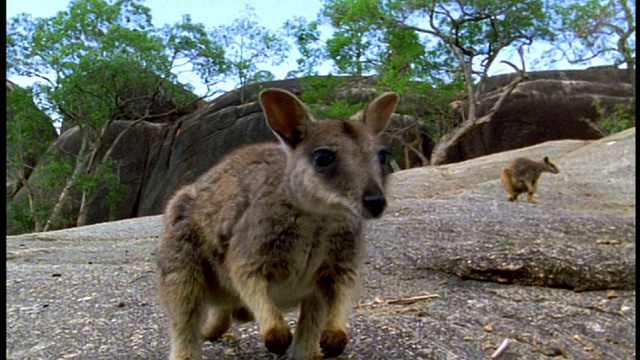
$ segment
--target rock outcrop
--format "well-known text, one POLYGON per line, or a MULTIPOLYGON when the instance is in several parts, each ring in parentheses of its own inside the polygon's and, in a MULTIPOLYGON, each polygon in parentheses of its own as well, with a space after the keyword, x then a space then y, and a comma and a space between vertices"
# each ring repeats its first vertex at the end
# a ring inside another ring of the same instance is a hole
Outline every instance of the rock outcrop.
MULTIPOLYGON (((90 88, 96 84, 100 84, 104 78, 111 78, 109 85, 113 87, 109 89, 113 93, 113 98, 109 100, 117 104, 111 115, 113 119, 133 121, 145 116, 148 122, 159 123, 173 123, 181 117, 192 113, 199 108, 204 107, 207 103, 181 85, 175 84, 161 77, 149 69, 140 68, 137 64, 127 64, 118 69, 118 73, 114 75, 112 63, 103 66, 97 66, 91 69, 92 71, 85 74, 81 82, 84 88, 90 88), (136 82, 131 81, 136 78, 136 82)), ((74 113, 64 113, 60 132, 62 133, 74 127, 74 118, 86 119, 92 111, 93 103, 93 98, 80 91, 77 95, 82 100, 82 104, 76 104, 74 113)))
POLYGON ((149 160, 145 175, 145 182, 140 194, 140 201, 135 216, 155 215, 161 213, 168 198, 180 187, 196 180, 198 176, 205 172, 219 160, 223 155, 236 148, 248 144, 266 141, 276 141, 275 137, 268 128, 264 120, 259 103, 253 102, 248 104, 235 106, 231 105, 217 111, 214 107, 207 107, 200 111, 188 116, 181 118, 177 125, 172 127, 166 132, 166 136, 158 143, 159 149, 156 157, 149 160))
MULTIPOLYGON (((544 71, 526 73, 527 79, 517 86, 491 121, 480 126, 470 133, 455 147, 448 152, 445 163, 453 163, 494 153, 521 148, 552 140, 571 139, 589 140, 602 138, 603 133, 595 124, 599 116, 595 103, 598 100, 600 108, 611 111, 617 103, 628 106, 628 112, 635 115, 635 89, 629 81, 626 69, 606 68, 590 68, 585 70, 544 71)), ((491 77, 480 92, 478 114, 480 116, 487 112, 500 96, 501 89, 513 79, 514 73, 491 77)))
MULTIPOLYGON (((381 219, 370 222, 365 233, 369 245, 361 297, 350 318, 350 341, 343 356, 356 359, 487 359, 506 338, 512 342, 498 359, 633 359, 636 355, 636 128, 594 141, 569 140, 555 141, 448 165, 418 168, 391 174, 389 207, 381 219), (499 181, 499 170, 513 157, 523 156, 535 159, 550 155, 562 172, 541 176, 536 204, 508 201, 499 181)), ((153 252, 163 224, 160 215, 56 231, 7 237, 6 304, 7 322, 6 353, 9 358, 72 358, 155 359, 166 358, 169 348, 166 318, 158 303, 155 291, 153 252)), ((261 343, 255 323, 236 325, 219 341, 203 343, 205 359, 275 359, 261 343)), ((294 313, 286 318, 294 323, 294 313)))
MULTIPOLYGON (((225 94, 187 115, 158 122, 142 122, 129 132, 111 157, 119 162, 121 183, 126 189, 121 203, 110 213, 106 204, 107 189, 102 188, 92 203, 87 219, 90 223, 160 214, 169 196, 180 187, 191 182, 217 162, 226 153, 240 146, 263 141, 276 141, 267 128, 259 104, 255 101, 262 88, 272 87, 284 88, 300 96, 309 85, 298 78, 252 85, 225 94)), ((528 82, 521 84, 494 119, 470 134, 448 154, 448 162, 457 162, 496 152, 524 147, 550 140, 567 139, 597 139, 601 136, 587 119, 594 119, 595 113, 592 103, 594 99, 602 99, 602 104, 608 106, 618 101, 624 103, 629 100, 629 90, 626 83, 614 76, 619 69, 530 73, 528 82)), ((415 99, 407 96, 400 103, 412 105, 416 116, 394 114, 386 141, 398 154, 411 157, 401 168, 423 163, 420 157, 406 148, 411 143, 427 161, 434 144, 428 126, 417 126, 430 112, 415 99)), ((349 102, 366 101, 374 95, 372 79, 346 79, 341 79, 346 87, 330 92, 331 100, 345 99, 349 102)), ((481 109, 490 105, 498 88, 509 80, 509 74, 494 77, 486 88, 481 109)), ((73 217, 80 201, 76 198, 69 204, 63 227, 75 226, 73 217)), ((78 144, 79 138, 71 132, 55 144, 73 152, 64 141, 78 144)), ((7 215, 7 235, 23 232, 7 215)), ((117 122, 107 134, 112 140, 127 124, 117 122)), ((24 196, 24 192, 16 194, 16 200, 24 196)))

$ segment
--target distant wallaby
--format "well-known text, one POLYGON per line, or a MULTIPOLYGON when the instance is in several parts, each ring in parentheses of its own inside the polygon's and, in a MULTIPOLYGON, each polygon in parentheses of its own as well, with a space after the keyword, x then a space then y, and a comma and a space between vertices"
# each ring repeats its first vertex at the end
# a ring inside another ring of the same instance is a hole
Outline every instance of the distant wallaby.
POLYGON ((384 129, 399 100, 396 93, 385 93, 374 100, 363 110, 348 120, 314 120, 305 105, 292 94, 283 90, 267 89, 258 96, 269 127, 280 141, 281 145, 268 143, 250 145, 230 153, 194 183, 180 189, 166 206, 164 231, 157 253, 159 298, 170 320, 171 359, 200 359, 203 339, 217 339, 225 333, 233 320, 240 322, 256 319, 262 341, 270 352, 283 355, 292 344, 292 359, 312 359, 338 356, 349 342, 346 330, 348 315, 356 299, 365 244, 363 233, 364 219, 379 218, 386 207, 385 184, 388 151, 383 148, 378 136, 384 129), (294 335, 283 318, 283 313, 300 305, 300 312, 294 335))
POLYGON ((559 170, 555 164, 554 165, 546 155, 541 162, 534 161, 526 158, 517 158, 511 161, 501 172, 501 179, 504 189, 508 192, 508 201, 513 201, 517 200, 518 195, 522 193, 528 193, 528 202, 532 203, 536 203, 533 197, 537 190, 538 180, 543 172, 559 173, 559 170))

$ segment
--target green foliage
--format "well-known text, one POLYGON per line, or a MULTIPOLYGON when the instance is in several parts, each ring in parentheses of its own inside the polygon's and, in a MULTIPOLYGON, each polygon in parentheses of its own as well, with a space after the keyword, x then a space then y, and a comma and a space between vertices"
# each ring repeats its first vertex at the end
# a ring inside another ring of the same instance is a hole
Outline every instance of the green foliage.
POLYGON ((33 102, 30 88, 26 89, 16 87, 12 90, 7 92, 6 103, 6 143, 7 159, 8 163, 15 167, 26 166, 34 166, 36 158, 46 150, 55 136, 50 118, 39 109, 36 106, 33 102))
POLYGON ((38 171, 30 177, 28 182, 31 198, 24 197, 20 200, 9 203, 9 215, 11 219, 22 226, 24 232, 42 231, 41 228, 36 227, 36 224, 43 224, 51 215, 53 206, 57 200, 58 195, 62 185, 71 174, 73 170, 71 157, 55 150, 44 153, 40 162, 38 171))
POLYGON ((48 116, 38 109, 32 100, 30 88, 24 89, 16 86, 11 91, 7 91, 6 106, 6 129, 7 189, 12 192, 7 194, 9 199, 13 199, 19 189, 26 189, 26 194, 20 202, 8 202, 8 216, 26 231, 34 231, 36 227, 36 219, 41 218, 45 210, 40 202, 34 201, 34 189, 27 184, 28 179, 41 156, 56 137, 55 131, 48 116))
POLYGON ((126 188, 120 181, 119 162, 109 158, 106 162, 100 164, 96 170, 90 173, 87 173, 80 176, 74 186, 78 191, 93 194, 98 188, 107 189, 105 200, 109 209, 110 218, 113 219, 117 206, 123 199, 123 194, 126 188))
POLYGON ((380 0, 325 0, 325 5, 321 13, 320 21, 330 24, 335 30, 332 36, 326 42, 327 56, 334 62, 339 74, 359 76, 373 74, 376 65, 380 64, 379 57, 383 30, 379 25, 382 9, 380 0))
POLYGON ((211 33, 211 37, 223 46, 225 51, 224 55, 226 64, 226 75, 235 79, 240 88, 255 82, 274 78, 273 74, 259 68, 260 64, 268 63, 272 65, 279 65, 283 63, 289 50, 289 45, 281 35, 262 26, 256 21, 257 17, 253 8, 247 6, 242 17, 234 20, 231 24, 218 27, 211 33))
MULTIPOLYGON (((123 119, 137 122, 174 111, 195 102, 198 97, 187 92, 177 80, 176 71, 195 71, 207 85, 215 84, 229 68, 223 49, 207 32, 203 25, 194 23, 187 15, 178 23, 158 29, 153 27, 149 8, 142 5, 140 0, 73 0, 68 9, 48 18, 32 18, 26 14, 20 14, 7 22, 7 75, 20 75, 40 79, 33 92, 39 106, 48 113, 59 114, 80 128, 80 133, 88 147, 71 159, 71 171, 49 189, 64 189, 70 185, 83 193, 83 199, 91 199, 98 178, 109 179, 109 175, 101 169, 103 160, 96 153, 104 144, 104 134, 114 120, 123 119)), ((37 204, 50 204, 50 217, 57 217, 69 195, 63 190, 61 197, 47 196, 33 192, 37 204), (51 198, 56 199, 53 205, 48 203, 51 198)), ((20 147, 20 141, 14 136, 8 139, 13 147, 20 147)), ((37 190, 39 183, 48 179, 35 179, 32 188, 37 190)), ((54 160, 47 166, 52 166, 58 162, 54 160)))
POLYGON ((329 104, 329 106, 323 107, 317 107, 314 113, 318 118, 337 119, 347 119, 353 115, 364 107, 364 103, 351 103, 345 99, 339 99, 341 100, 334 101, 329 104))
POLYGON ((11 220, 15 222, 19 227, 22 232, 31 232, 35 231, 34 213, 30 207, 26 199, 20 202, 14 201, 8 203, 8 213, 10 216, 11 220))
MULTIPOLYGON (((534 40, 550 38, 545 2, 541 0, 523 2, 515 0, 501 1, 476 0, 463 2, 423 0, 326 0, 317 21, 308 23, 298 20, 289 24, 290 34, 295 38, 300 52, 313 58, 316 64, 320 56, 333 61, 339 74, 360 75, 376 74, 382 77, 385 84, 399 83, 396 88, 411 80, 427 80, 433 83, 440 81, 448 82, 460 80, 461 62, 468 66, 490 67, 500 51, 506 48, 516 48, 521 45, 530 45, 534 40), (310 49, 318 49, 317 42, 321 42, 317 30, 319 24, 331 25, 333 32, 325 42, 326 52, 311 52, 310 49)), ((474 76, 482 71, 469 70, 474 76)), ((302 66, 307 64, 303 61, 298 61, 302 66)))
POLYGON ((392 22, 401 28, 417 30, 426 36, 425 40, 431 41, 426 55, 430 63, 438 64, 435 75, 444 80, 457 78, 456 72, 468 71, 477 79, 483 77, 487 70, 493 63, 500 52, 508 48, 514 49, 524 45, 531 45, 535 40, 548 39, 552 35, 548 27, 549 18, 545 9, 545 2, 541 0, 523 2, 516 0, 499 1, 473 0, 464 2, 424 0, 391 0, 389 4, 392 16, 392 22))
POLYGON ((597 124, 603 131, 607 135, 613 134, 630 128, 635 127, 636 118, 634 109, 628 104, 621 103, 615 104, 611 110, 608 110, 597 100, 592 104, 598 115, 597 124))
MULTIPOLYGON (((7 69, 9 74, 37 77, 45 81, 40 88, 40 101, 56 112, 68 116, 76 123, 83 122, 92 127, 98 127, 117 116, 122 107, 129 106, 125 102, 144 96, 150 99, 156 97, 159 85, 176 84, 176 75, 171 72, 178 61, 190 61, 192 69, 202 75, 210 74, 223 68, 222 48, 209 40, 202 24, 193 24, 188 17, 183 18, 183 22, 159 30, 152 27, 150 10, 133 0, 106 1, 102 0, 77 0, 70 3, 68 11, 63 11, 50 18, 31 19, 28 15, 22 14, 10 21, 8 27, 7 69)), ((185 99, 177 99, 177 106, 184 106, 185 99)), ((178 97, 180 92, 171 92, 178 97)))
POLYGON ((380 84, 395 92, 402 94, 404 89, 412 84, 416 85, 416 80, 427 80, 427 84, 433 82, 430 78, 430 63, 427 62, 425 54, 426 48, 415 30, 405 29, 400 29, 396 27, 390 27, 384 34, 384 40, 387 44, 386 48, 380 55, 382 62, 377 68, 379 75, 380 84))
POLYGON ((636 18, 635 13, 636 8, 635 1, 621 0, 610 0, 606 1, 596 0, 579 1, 571 0, 557 0, 552 7, 556 20, 553 28, 557 33, 554 50, 560 50, 564 56, 572 63, 584 63, 596 58, 609 62, 616 66, 625 64, 628 69, 635 69, 636 56, 635 39, 636 18))
POLYGON ((318 118, 327 118, 344 119, 349 117, 364 107, 362 103, 341 99, 336 101, 336 89, 345 88, 349 83, 350 77, 334 76, 309 76, 300 79, 302 89, 301 100, 308 104, 312 113, 318 118))
MULTIPOLYGON (((225 52, 221 44, 217 42, 215 38, 210 35, 204 25, 199 23, 193 23, 189 15, 184 15, 182 21, 171 26, 167 25, 162 29, 156 31, 156 35, 162 40, 164 46, 169 52, 169 58, 174 60, 171 65, 178 61, 185 63, 185 65, 174 67, 181 72, 191 70, 198 74, 208 88, 220 82, 225 76, 231 66, 225 58, 225 52)), ((164 75, 169 75, 170 79, 176 79, 172 73, 168 74, 165 71, 164 75)))
POLYGON ((335 90, 340 87, 345 85, 347 80, 345 77, 333 76, 309 76, 300 79, 302 89, 301 100, 308 104, 323 104, 330 103, 335 97, 335 90))
POLYGON ((301 57, 297 59, 298 69, 290 71, 287 75, 287 79, 298 76, 309 76, 318 75, 318 68, 326 58, 326 48, 321 43, 321 34, 319 28, 319 22, 315 21, 307 22, 303 17, 297 17, 290 20, 286 21, 283 27, 286 35, 294 38, 294 42, 301 57))
POLYGON ((109 185, 109 190, 105 200, 109 209, 109 215, 110 221, 116 220, 115 216, 117 207, 121 203, 124 198, 123 194, 126 189, 126 186, 120 182, 120 178, 119 175, 108 181, 109 185))
MULTIPOLYGON (((300 20, 290 27, 301 53, 313 55, 314 64, 324 60, 332 60, 338 74, 359 76, 376 75, 376 87, 381 91, 396 91, 402 96, 422 99, 426 107, 431 107, 432 111, 425 115, 424 109, 403 109, 407 114, 426 118, 426 125, 433 131, 432 135, 438 138, 459 124, 448 103, 463 97, 462 88, 468 100, 470 119, 474 120, 478 82, 488 77, 488 72, 501 52, 529 45, 538 40, 550 39, 549 18, 544 0, 524 2, 516 0, 499 1, 473 0, 463 2, 424 0, 326 0, 316 22, 305 23, 300 20), (326 41, 318 37, 317 28, 318 24, 332 26, 333 32, 326 41), (309 49, 323 48, 317 44, 324 41, 326 51, 310 52, 309 49)), ((303 96, 315 100, 326 96, 323 86, 315 86, 310 89, 318 94, 309 94, 305 91, 303 96)))

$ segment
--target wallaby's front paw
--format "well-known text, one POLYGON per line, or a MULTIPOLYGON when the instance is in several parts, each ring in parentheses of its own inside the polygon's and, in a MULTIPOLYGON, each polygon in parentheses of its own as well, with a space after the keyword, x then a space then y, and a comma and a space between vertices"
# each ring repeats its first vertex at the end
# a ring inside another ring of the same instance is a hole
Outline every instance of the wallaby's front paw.
POLYGON ((293 335, 289 329, 285 327, 272 327, 265 332, 263 337, 265 345, 270 352, 280 355, 283 355, 291 344, 293 339, 293 335))
POLYGON ((231 324, 231 318, 229 313, 225 312, 215 312, 217 313, 210 314, 201 330, 201 334, 205 340, 212 341, 219 339, 229 328, 231 324))
POLYGON ((348 337, 345 331, 338 329, 333 329, 331 330, 324 330, 321 335, 320 346, 322 349, 325 357, 335 357, 341 354, 346 346, 348 341, 348 337))

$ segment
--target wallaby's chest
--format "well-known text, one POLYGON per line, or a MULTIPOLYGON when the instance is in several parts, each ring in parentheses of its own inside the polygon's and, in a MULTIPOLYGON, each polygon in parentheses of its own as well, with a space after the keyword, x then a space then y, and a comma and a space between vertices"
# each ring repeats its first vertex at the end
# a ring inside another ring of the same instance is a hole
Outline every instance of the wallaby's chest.
POLYGON ((324 219, 313 217, 300 216, 285 223, 261 240, 262 275, 269 281, 268 289, 271 296, 279 306, 284 309, 294 307, 305 297, 316 290, 322 278, 327 276, 331 277, 335 272, 345 268, 355 270, 357 249, 360 245, 359 234, 335 219, 324 219))
POLYGON ((359 227, 354 224, 349 224, 336 217, 320 217, 296 215, 279 230, 271 240, 273 247, 283 249, 282 256, 286 257, 292 268, 296 269, 301 274, 309 270, 314 270, 324 265, 332 265, 336 263, 351 261, 349 254, 355 254, 356 249, 359 245, 359 227), (339 253, 345 256, 335 257, 339 253))

